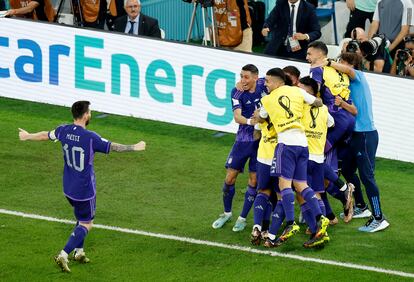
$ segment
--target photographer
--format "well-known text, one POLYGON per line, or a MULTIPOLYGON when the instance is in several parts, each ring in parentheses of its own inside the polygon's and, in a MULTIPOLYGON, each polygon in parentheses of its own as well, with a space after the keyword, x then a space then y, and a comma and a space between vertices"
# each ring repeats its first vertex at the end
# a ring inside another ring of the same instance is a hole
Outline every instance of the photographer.
POLYGON ((414 77, 414 62, 413 58, 414 44, 414 34, 411 34, 404 38, 404 49, 398 49, 394 58, 394 60, 393 64, 391 68, 391 74, 395 74, 401 76, 410 76, 414 77))
POLYGON ((391 69, 391 57, 386 48, 387 42, 386 38, 382 35, 376 35, 370 40, 362 28, 356 28, 352 30, 351 35, 352 40, 350 41, 346 47, 346 52, 356 53, 363 56, 362 66, 360 68, 363 70, 368 70, 380 73, 389 73, 391 69))
POLYGON ((378 0, 372 23, 369 30, 369 38, 372 38, 374 34, 380 33, 385 35, 391 42, 389 49, 393 58, 397 49, 402 48, 403 43, 403 39, 409 32, 409 28, 412 23, 412 14, 413 10, 411 2, 407 0, 378 0))

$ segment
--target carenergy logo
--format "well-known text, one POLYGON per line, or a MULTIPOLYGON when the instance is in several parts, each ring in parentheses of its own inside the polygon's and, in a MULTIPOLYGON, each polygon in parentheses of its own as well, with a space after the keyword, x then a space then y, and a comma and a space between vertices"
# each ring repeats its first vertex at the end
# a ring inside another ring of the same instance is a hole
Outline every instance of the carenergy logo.
POLYGON ((143 85, 151 98, 160 103, 173 103, 188 106, 193 106, 193 83, 204 83, 204 92, 208 102, 213 108, 218 109, 221 114, 206 112, 206 119, 208 123, 216 125, 226 125, 232 123, 233 115, 230 100, 231 91, 235 84, 236 73, 223 69, 215 69, 208 71, 202 66, 194 64, 186 64, 179 68, 169 61, 162 59, 156 59, 143 66, 138 58, 130 54, 120 53, 113 53, 109 50, 105 50, 105 42, 104 38, 74 35, 73 46, 58 44, 50 44, 45 48, 44 42, 40 43, 30 38, 18 38, 0 37, 0 54, 6 58, 12 58, 9 66, 0 61, 0 80, 11 78, 31 83, 40 83, 58 86, 67 80, 74 81, 74 88, 92 91, 100 95, 104 94, 121 95, 121 88, 125 93, 128 89, 122 88, 122 79, 129 81, 129 97, 139 99, 143 85), (73 76, 69 78, 66 72, 64 76, 59 72, 62 66, 74 65, 73 76), (225 98, 222 92, 216 92, 217 85, 225 83, 225 98), (108 77, 93 75, 97 73, 109 73, 108 77), (176 89, 180 86, 181 93, 176 89), (43 74, 45 69, 47 74, 43 74))

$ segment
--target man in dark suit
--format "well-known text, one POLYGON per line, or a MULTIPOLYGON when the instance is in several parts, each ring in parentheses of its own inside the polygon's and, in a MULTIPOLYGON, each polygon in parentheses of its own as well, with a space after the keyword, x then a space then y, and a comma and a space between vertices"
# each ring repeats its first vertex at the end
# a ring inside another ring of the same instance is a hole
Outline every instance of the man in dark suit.
POLYGON ((152 18, 141 13, 141 4, 139 0, 126 0, 124 6, 126 13, 126 15, 120 17, 115 20, 114 25, 114 30, 120 32, 137 35, 141 35, 153 37, 161 38, 161 32, 158 23, 157 19, 152 18))
POLYGON ((306 55, 307 47, 309 43, 318 39, 321 37, 320 24, 315 12, 315 7, 311 4, 304 0, 277 0, 276 5, 271 12, 266 20, 261 33, 266 37, 270 31, 271 33, 271 39, 265 49, 264 53, 269 55, 306 60, 306 55))

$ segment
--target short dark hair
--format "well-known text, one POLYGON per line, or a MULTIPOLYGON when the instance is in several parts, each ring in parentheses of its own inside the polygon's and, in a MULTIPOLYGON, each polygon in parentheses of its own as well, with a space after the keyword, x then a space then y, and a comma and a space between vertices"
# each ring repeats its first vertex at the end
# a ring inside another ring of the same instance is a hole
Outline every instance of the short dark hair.
POLYGON ((290 65, 291 66, 287 66, 283 68, 283 70, 284 72, 294 76, 297 78, 299 78, 301 73, 300 72, 298 68, 294 66, 290 65))
POLYGON ((266 74, 266 75, 274 77, 278 77, 279 78, 287 85, 291 86, 292 84, 292 82, 290 78, 286 75, 282 69, 278 68, 273 68, 269 70, 268 70, 266 74))
POLYGON ((255 65, 251 64, 248 64, 242 67, 243 72, 244 71, 248 71, 252 73, 253 74, 259 75, 257 74, 259 74, 259 70, 258 69, 255 65))
POLYGON ((312 48, 311 47, 322 51, 324 55, 327 55, 328 54, 328 50, 327 46, 324 42, 320 41, 315 41, 311 43, 308 46, 308 48, 312 48))
POLYGON ((360 69, 361 64, 362 62, 362 58, 359 54, 351 52, 344 52, 340 55, 340 59, 341 59, 352 65, 355 69, 360 69))
POLYGON ((311 88, 313 92, 314 93, 310 93, 316 96, 318 92, 318 88, 319 88, 318 84, 314 79, 309 76, 306 76, 302 78, 298 81, 302 84, 311 87, 311 88))
POLYGON ((83 115, 89 111, 89 107, 90 103, 89 101, 78 101, 74 103, 71 108, 72 115, 75 120, 80 119, 83 115))

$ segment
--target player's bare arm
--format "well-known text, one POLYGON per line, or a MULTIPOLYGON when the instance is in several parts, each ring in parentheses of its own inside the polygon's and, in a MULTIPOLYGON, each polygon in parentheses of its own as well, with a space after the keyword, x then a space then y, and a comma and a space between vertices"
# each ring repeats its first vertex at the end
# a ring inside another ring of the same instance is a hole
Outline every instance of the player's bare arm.
POLYGON ((255 122, 255 120, 251 118, 247 118, 241 115, 241 109, 235 109, 233 112, 234 119, 236 123, 241 124, 254 125, 258 122, 255 122))
POLYGON ((110 147, 111 151, 120 152, 140 151, 141 151, 145 150, 146 144, 144 141, 140 141, 139 143, 131 145, 125 145, 113 142, 110 147))
POLYGON ((19 139, 22 141, 28 141, 26 140, 35 141, 45 141, 49 140, 48 133, 47 131, 43 131, 35 133, 30 133, 23 129, 19 128, 19 139))
POLYGON ((314 102, 313 101, 312 106, 316 107, 320 107, 324 105, 323 104, 322 99, 318 98, 316 98, 314 102))

